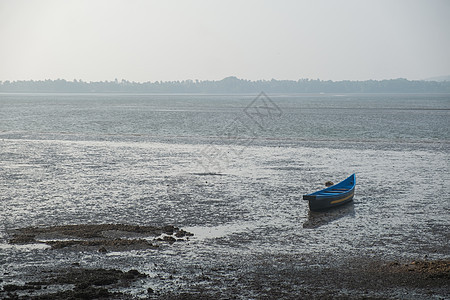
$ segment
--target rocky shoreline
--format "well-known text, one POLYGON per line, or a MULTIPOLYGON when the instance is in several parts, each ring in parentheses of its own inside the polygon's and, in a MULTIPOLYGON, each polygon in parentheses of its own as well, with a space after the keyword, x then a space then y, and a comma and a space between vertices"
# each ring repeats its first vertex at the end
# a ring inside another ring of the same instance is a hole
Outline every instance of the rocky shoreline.
MULTIPOLYGON (((400 289, 411 290, 415 288, 430 288, 430 296, 434 295, 436 299, 445 299, 433 294, 433 289, 440 288, 448 291, 450 280, 450 261, 445 261, 416 261, 408 263, 390 262, 375 265, 370 263, 365 266, 361 265, 339 270, 325 267, 318 272, 309 272, 307 277, 300 273, 284 274, 283 278, 270 282, 271 289, 263 292, 264 297, 269 296, 282 299, 296 299, 300 297, 307 297, 311 299, 409 299, 408 295, 377 296, 373 294, 373 290, 396 287, 400 289), (285 285, 289 283, 303 284, 308 283, 309 287, 295 292, 288 290, 285 285), (360 293, 343 295, 337 291, 350 288, 360 289, 360 293), (319 288, 320 283, 328 280, 337 290, 319 288), (318 282, 316 286, 311 282, 307 280, 318 282)), ((117 291, 122 287, 126 287, 140 279, 149 276, 136 270, 123 271, 115 269, 95 269, 83 268, 75 264, 63 270, 41 270, 42 275, 39 281, 26 282, 24 285, 6 284, 0 291, 0 295, 4 299, 47 299, 51 300, 62 299, 135 299, 132 295, 117 291)), ((198 286, 188 291, 161 293, 150 288, 146 290, 147 298, 166 299, 207 299, 211 297, 219 299, 225 299, 240 291, 233 290, 216 293, 224 287, 215 286, 216 290, 198 286)), ((253 274, 262 280, 266 274, 253 274)), ((205 275, 201 280, 213 280, 205 275)), ((411 297, 417 299, 421 298, 411 297)))
POLYGON ((187 240, 193 234, 172 225, 158 227, 156 226, 145 226, 121 224, 81 224, 79 225, 69 225, 45 227, 30 227, 17 229, 12 232, 12 238, 8 240, 10 244, 26 244, 43 243, 48 245, 53 249, 69 248, 76 250, 94 250, 96 249, 100 252, 115 251, 126 251, 140 249, 157 249, 161 242, 173 243, 174 242, 187 240))
POLYGON ((40 281, 27 282, 23 285, 8 284, 3 286, 4 299, 102 299, 125 299, 130 297, 121 292, 113 291, 109 289, 123 287, 129 285, 140 278, 144 278, 148 276, 135 270, 130 270, 126 272, 114 269, 89 269, 72 266, 65 270, 43 270, 43 275, 40 281))
MULTIPOLYGON (((164 276, 156 275, 153 269, 136 270, 132 264, 110 267, 100 267, 75 261, 67 261, 67 266, 40 266, 32 269, 21 283, 0 279, 0 299, 135 299, 136 295, 131 294, 126 288, 132 286, 139 291, 139 298, 164 299, 231 299, 235 298, 276 299, 425 299, 424 295, 440 299, 450 296, 450 259, 434 260, 426 258, 407 261, 378 259, 365 257, 353 258, 335 262, 306 257, 298 253, 284 256, 267 254, 249 257, 244 261, 240 258, 233 259, 216 257, 211 265, 192 266, 180 264, 178 255, 173 255, 169 265, 158 262, 157 273, 161 272, 164 276), (166 288, 159 288, 155 285, 148 285, 149 280, 164 282, 166 288)), ((188 241, 193 234, 174 226, 142 226, 118 224, 83 224, 46 227, 31 227, 12 230, 9 242, 14 245, 23 245, 41 243, 49 246, 47 251, 54 253, 91 253, 96 252, 98 257, 103 257, 102 252, 167 249, 175 242, 188 241)), ((205 254, 214 257, 214 253, 205 254)))

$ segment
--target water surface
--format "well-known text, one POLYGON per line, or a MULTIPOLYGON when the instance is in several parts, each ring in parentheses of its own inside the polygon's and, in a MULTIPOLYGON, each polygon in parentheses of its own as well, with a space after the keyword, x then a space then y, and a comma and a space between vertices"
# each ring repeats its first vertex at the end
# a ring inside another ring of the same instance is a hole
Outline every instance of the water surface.
MULTIPOLYGON (((158 289, 188 288, 190 281, 207 272, 212 280, 205 280, 206 287, 219 278, 226 289, 228 280, 239 273, 238 265, 250 268, 249 261, 261 260, 276 265, 281 257, 288 257, 293 266, 312 266, 311 261, 334 263, 350 257, 383 257, 387 259, 448 258, 450 196, 449 147, 450 95, 268 95, 267 107, 279 109, 254 120, 246 111, 262 102, 252 102, 257 95, 181 95, 1 94, 0 99, 0 257, 0 275, 4 283, 25 281, 31 269, 41 266, 61 266, 76 261, 87 266, 117 267, 126 270, 133 268, 152 275, 143 285, 130 291, 138 295, 147 287, 158 289), (149 225, 173 224, 196 234, 189 242, 167 246, 161 251, 137 251, 102 254, 52 251, 41 246, 16 246, 7 244, 8 232, 14 228, 84 223, 119 223, 149 225), (354 202, 337 210, 321 214, 310 213, 301 195, 321 188, 328 179, 337 182, 351 174, 356 172, 357 182, 354 202), (157 279, 168 274, 176 277, 176 284, 157 279)), ((253 297, 250 291, 243 298, 253 297)))

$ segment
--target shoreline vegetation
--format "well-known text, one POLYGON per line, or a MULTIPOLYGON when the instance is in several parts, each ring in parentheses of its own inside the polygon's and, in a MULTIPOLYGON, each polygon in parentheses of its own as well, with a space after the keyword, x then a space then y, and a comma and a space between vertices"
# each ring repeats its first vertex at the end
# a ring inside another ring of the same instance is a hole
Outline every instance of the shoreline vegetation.
POLYGON ((71 81, 63 79, 49 80, 38 80, 0 81, 0 92, 7 93, 177 93, 210 94, 233 93, 258 93, 262 91, 269 93, 450 93, 450 81, 442 81, 408 80, 403 78, 384 80, 348 81, 325 81, 318 79, 278 80, 261 80, 251 81, 231 76, 218 81, 210 80, 157 81, 153 82, 137 82, 125 80, 103 81, 93 81, 87 82, 75 79, 71 81))

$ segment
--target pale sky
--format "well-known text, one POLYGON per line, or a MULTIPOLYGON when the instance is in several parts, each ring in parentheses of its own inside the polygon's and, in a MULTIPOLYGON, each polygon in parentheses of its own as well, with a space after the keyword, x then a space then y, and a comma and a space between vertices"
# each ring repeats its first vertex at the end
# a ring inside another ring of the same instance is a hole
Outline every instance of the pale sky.
POLYGON ((85 81, 124 79, 132 81, 181 80, 189 79, 216 80, 229 76, 252 80, 316 78, 324 80, 355 80, 403 78, 419 79, 450 74, 450 0, 315 0, 307 1, 269 0, 265 1, 165 0, 157 1, 119 0, 0 0, 0 80, 81 79, 85 81))

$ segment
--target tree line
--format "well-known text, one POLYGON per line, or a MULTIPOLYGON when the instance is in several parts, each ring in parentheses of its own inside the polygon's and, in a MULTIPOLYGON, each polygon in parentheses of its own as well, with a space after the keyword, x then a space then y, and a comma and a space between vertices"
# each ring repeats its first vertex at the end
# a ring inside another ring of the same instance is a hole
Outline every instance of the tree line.
POLYGON ((279 80, 259 80, 253 81, 237 78, 233 76, 216 81, 204 80, 163 81, 147 82, 132 82, 125 80, 87 82, 80 80, 67 81, 63 79, 52 80, 0 81, 0 92, 61 93, 206 93, 257 93, 263 91, 267 93, 450 93, 450 81, 439 82, 435 81, 413 81, 401 78, 387 80, 345 81, 324 81, 319 79, 279 80))

